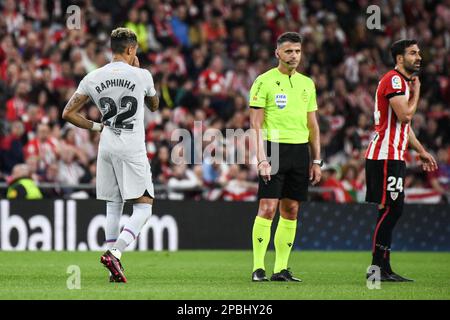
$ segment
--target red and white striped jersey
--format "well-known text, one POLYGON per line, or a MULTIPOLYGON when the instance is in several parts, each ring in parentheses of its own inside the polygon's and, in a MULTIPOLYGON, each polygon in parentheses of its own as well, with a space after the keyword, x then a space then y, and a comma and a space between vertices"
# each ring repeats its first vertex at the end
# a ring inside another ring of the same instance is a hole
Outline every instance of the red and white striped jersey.
POLYGON ((375 104, 374 117, 375 129, 374 136, 369 145, 365 155, 365 159, 378 160, 400 160, 405 161, 405 154, 407 147, 410 127, 409 123, 403 123, 399 121, 394 111, 389 102, 390 98, 399 95, 405 95, 408 101, 410 92, 408 81, 410 80, 396 70, 391 70, 383 76, 378 85, 375 97, 375 104))

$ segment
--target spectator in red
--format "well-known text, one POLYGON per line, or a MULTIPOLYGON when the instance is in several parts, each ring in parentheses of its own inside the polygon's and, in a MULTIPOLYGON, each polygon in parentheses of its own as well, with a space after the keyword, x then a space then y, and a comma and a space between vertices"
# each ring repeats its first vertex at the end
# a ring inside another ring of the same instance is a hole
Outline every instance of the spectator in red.
POLYGON ((342 185, 344 188, 350 195, 352 199, 352 202, 357 202, 358 200, 358 191, 362 190, 364 181, 361 181, 360 177, 358 177, 358 168, 355 166, 351 165, 347 165, 342 168, 342 177, 341 181, 342 185))
POLYGON ((28 101, 27 96, 30 91, 30 86, 27 82, 19 82, 16 88, 15 95, 10 99, 6 103, 6 119, 11 122, 16 120, 20 120, 22 116, 26 113, 26 109, 28 101))
POLYGON ((225 79, 223 72, 223 61, 220 56, 216 56, 212 58, 209 67, 202 72, 199 77, 198 87, 199 87, 200 94, 208 96, 226 96, 225 79))
POLYGON ((353 202, 352 196, 350 194, 345 188, 342 182, 338 179, 337 174, 337 169, 331 166, 325 166, 322 170, 322 182, 320 186, 324 188, 331 189, 330 191, 325 192, 322 196, 325 201, 334 201, 338 203, 344 203, 353 202))
POLYGON ((25 145, 24 150, 25 159, 32 157, 37 157, 38 161, 38 170, 45 170, 49 164, 56 162, 58 154, 57 150, 58 144, 56 140, 50 136, 50 129, 48 125, 42 123, 38 125, 36 138, 32 139, 25 145))
POLYGON ((161 73, 163 79, 168 77, 169 75, 184 76, 186 75, 187 70, 185 61, 180 51, 180 47, 176 46, 167 46, 163 52, 157 54, 154 58, 154 67, 152 68, 153 72, 161 73))
POLYGON ((222 12, 216 8, 211 9, 211 15, 209 21, 205 21, 202 25, 202 29, 203 37, 207 42, 212 42, 226 39, 227 32, 222 16, 222 12))
POLYGON ((29 105, 26 112, 21 118, 24 125, 25 131, 27 135, 29 140, 33 138, 34 138, 34 134, 37 130, 38 125, 41 123, 47 123, 48 119, 45 115, 45 110, 35 105, 29 105))
POLYGON ((276 24, 277 20, 281 18, 285 18, 289 13, 289 9, 287 5, 285 4, 283 0, 276 0, 274 1, 266 2, 265 7, 265 18, 269 27, 273 30, 277 29, 276 28, 276 24))
POLYGON ((252 201, 256 200, 257 191, 258 185, 256 182, 252 182, 248 181, 248 172, 244 166, 236 165, 231 165, 229 170, 227 174, 229 180, 224 187, 223 196, 222 196, 225 201, 252 201))
POLYGON ((233 114, 233 107, 228 98, 229 93, 226 84, 225 77, 223 71, 223 59, 219 56, 214 56, 209 67, 200 74, 198 83, 199 93, 204 96, 209 97, 211 100, 210 107, 215 111, 217 115, 223 119, 227 119, 233 114))
POLYGON ((73 81, 72 68, 70 62, 63 62, 62 64, 61 75, 53 80, 53 88, 57 91, 59 92, 62 97, 65 97, 69 89, 77 87, 76 86, 76 84, 74 80, 73 81))
POLYGON ((166 9, 164 4, 159 4, 155 6, 152 18, 153 19, 153 23, 155 30, 155 35, 157 40, 163 47, 169 45, 176 43, 176 39, 170 21, 170 17, 166 9))

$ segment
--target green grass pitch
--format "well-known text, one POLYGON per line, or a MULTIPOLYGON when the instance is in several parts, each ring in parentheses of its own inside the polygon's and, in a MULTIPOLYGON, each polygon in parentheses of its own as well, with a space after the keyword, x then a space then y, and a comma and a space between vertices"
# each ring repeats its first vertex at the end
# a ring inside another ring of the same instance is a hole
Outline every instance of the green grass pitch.
MULTIPOLYGON (((392 257, 394 270, 403 275, 415 279, 415 283, 381 283, 381 289, 368 290, 364 276, 371 255, 367 252, 330 252, 296 251, 291 254, 290 265, 295 275, 303 279, 303 283, 252 283, 250 279, 252 259, 252 251, 180 251, 172 253, 162 252, 125 252, 122 260, 129 282, 125 284, 108 283, 107 272, 99 262, 100 252, 0 252, 0 299, 188 299, 230 299, 237 300, 256 299, 273 299, 277 300, 290 299, 450 299, 450 253, 412 253, 394 252, 392 257), (81 271, 81 289, 67 289, 67 279, 71 276, 66 270, 71 265, 78 265, 81 271)), ((266 258, 266 267, 270 276, 275 253, 269 251, 266 258)))

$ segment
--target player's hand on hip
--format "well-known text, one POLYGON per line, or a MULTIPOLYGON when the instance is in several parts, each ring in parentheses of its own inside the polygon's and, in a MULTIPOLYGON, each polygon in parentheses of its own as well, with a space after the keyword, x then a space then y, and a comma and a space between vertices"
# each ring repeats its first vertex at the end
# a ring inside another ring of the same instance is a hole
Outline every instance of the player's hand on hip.
POLYGON ((322 175, 320 166, 316 164, 314 164, 310 166, 310 171, 309 175, 310 179, 312 185, 315 185, 320 182, 321 178, 322 175))
POLYGON ((258 166, 258 172, 261 177, 266 184, 271 178, 271 167, 270 163, 266 160, 264 160, 260 162, 258 166))
POLYGON ((430 153, 426 152, 423 152, 419 154, 419 157, 422 162, 422 166, 423 170, 428 172, 437 170, 438 169, 438 165, 436 161, 432 155, 430 153))

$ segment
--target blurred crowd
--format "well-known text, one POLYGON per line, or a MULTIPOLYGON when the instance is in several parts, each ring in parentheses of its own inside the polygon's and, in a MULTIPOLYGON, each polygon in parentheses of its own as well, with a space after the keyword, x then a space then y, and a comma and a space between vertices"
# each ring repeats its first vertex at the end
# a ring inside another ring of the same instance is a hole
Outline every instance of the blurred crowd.
MULTIPOLYGON (((443 202, 450 189, 450 1, 414 0, 395 1, 297 0, 244 0, 180 1, 146 0, 90 1, 2 0, 0 7, 0 180, 10 185, 20 177, 11 173, 16 165, 26 164, 27 170, 17 170, 38 183, 58 183, 61 187, 42 190, 45 197, 60 196, 84 197, 95 196, 96 158, 99 134, 73 127, 61 119, 62 110, 84 75, 110 62, 109 33, 116 27, 125 26, 135 31, 138 37, 140 65, 152 72, 161 103, 160 111, 146 114, 146 145, 158 196, 171 199, 256 200, 257 173, 250 154, 242 164, 224 164, 210 158, 194 165, 173 163, 171 157, 179 141, 172 141, 171 136, 175 129, 185 129, 193 134, 211 128, 219 130, 249 128, 248 95, 251 84, 256 76, 277 65, 274 53, 276 38, 285 31, 299 31, 303 38, 301 72, 313 78, 316 85, 322 152, 326 165, 321 185, 323 191, 312 195, 313 199, 343 202, 363 201, 364 187, 364 153, 371 136, 375 92, 379 78, 393 66, 389 48, 392 42, 401 38, 414 38, 419 41, 423 60, 421 98, 412 126, 419 140, 435 155, 439 165, 439 172, 426 174, 421 171, 417 155, 412 151, 408 153, 407 197, 410 201, 443 202), (366 26, 368 5, 377 5, 381 12, 381 25, 374 30, 366 26), (65 21, 75 12, 68 7, 74 4, 80 7, 80 28, 68 29, 65 21)), ((84 111, 88 118, 99 121, 101 114, 91 102, 84 111)), ((236 144, 231 152, 237 153, 248 148, 248 143, 236 144)), ((215 143, 216 150, 231 145, 225 138, 215 143)))

